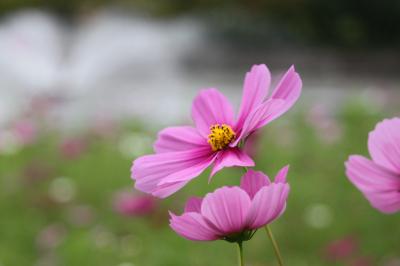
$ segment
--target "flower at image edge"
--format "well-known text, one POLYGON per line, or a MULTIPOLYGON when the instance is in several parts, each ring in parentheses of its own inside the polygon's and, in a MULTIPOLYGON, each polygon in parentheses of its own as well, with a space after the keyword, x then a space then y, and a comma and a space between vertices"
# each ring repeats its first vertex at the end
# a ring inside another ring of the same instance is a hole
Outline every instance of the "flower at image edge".
POLYGON ((373 207, 384 213, 392 213, 400 211, 400 118, 394 118, 390 119, 386 119, 378 123, 373 131, 369 133, 368 143, 368 147, 372 160, 359 155, 351 155, 345 164, 346 168, 346 173, 349 179, 364 195, 373 207))

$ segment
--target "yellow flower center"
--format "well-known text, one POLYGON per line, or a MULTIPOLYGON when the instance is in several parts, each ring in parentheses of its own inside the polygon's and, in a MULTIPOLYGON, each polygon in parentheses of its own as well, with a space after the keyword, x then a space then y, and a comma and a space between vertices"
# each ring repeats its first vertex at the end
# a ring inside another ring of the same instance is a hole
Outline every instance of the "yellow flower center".
POLYGON ((231 127, 225 124, 216 124, 210 127, 210 133, 208 136, 208 142, 212 148, 213 151, 216 151, 221 150, 227 147, 235 137, 236 135, 234 131, 233 131, 231 127))

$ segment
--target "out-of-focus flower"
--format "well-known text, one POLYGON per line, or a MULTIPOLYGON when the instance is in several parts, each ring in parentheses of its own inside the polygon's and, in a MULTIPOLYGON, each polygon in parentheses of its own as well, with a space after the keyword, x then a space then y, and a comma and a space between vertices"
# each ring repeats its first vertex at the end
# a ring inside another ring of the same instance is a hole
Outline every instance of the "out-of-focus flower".
POLYGON ((336 262, 337 261, 341 261, 349 258, 355 254, 358 250, 358 244, 355 238, 351 236, 348 236, 343 238, 333 241, 326 246, 324 252, 325 257, 330 261, 336 262))
POLYGON ((28 183, 29 183, 41 180, 47 179, 51 176, 54 171, 52 165, 46 163, 46 162, 35 160, 33 160, 26 165, 23 170, 23 175, 28 183))
POLYGON ((34 122, 29 120, 24 119, 18 121, 14 123, 9 127, 0 131, 0 154, 14 154, 18 152, 22 148, 26 145, 32 144, 36 140, 37 134, 37 128, 34 122))
POLYGON ((80 205, 76 206, 72 206, 72 207, 68 209, 68 220, 73 224, 77 226, 86 226, 93 222, 95 218, 95 214, 93 210, 90 206, 86 205, 80 205))
POLYGON ((346 173, 349 179, 364 195, 373 207, 384 213, 392 213, 400 211, 400 118, 394 118, 390 119, 386 119, 376 125, 375 129, 369 133, 368 143, 368 147, 372 160, 359 155, 351 155, 345 164, 346 168, 346 173))
POLYGON ((300 77, 292 65, 282 78, 272 93, 268 97, 268 91, 270 83, 270 74, 268 68, 264 65, 254 65, 245 77, 242 101, 237 119, 235 119, 232 106, 222 93, 213 88, 202 90, 194 100, 192 107, 192 118, 196 127, 186 126, 166 128, 159 133, 158 138, 154 145, 155 154, 141 157, 135 160, 131 170, 133 179, 136 180, 135 187, 139 190, 164 198, 176 192, 211 165, 213 165, 210 178, 224 167, 241 166, 253 166, 254 162, 239 146, 253 133, 290 109, 300 96, 302 84, 300 77))
POLYGON ((40 249, 45 250, 52 249, 58 246, 62 241, 66 233, 66 229, 63 225, 57 224, 53 224, 46 227, 39 232, 36 239, 36 242, 39 248, 40 249))
POLYGON ((81 138, 70 138, 63 140, 63 141, 60 146, 60 151, 62 155, 66 158, 71 159, 76 159, 78 158, 86 151, 87 147, 87 141, 81 138))
POLYGON ((392 258, 394 257, 391 258, 386 260, 384 264, 382 265, 387 266, 400 266, 400 257, 395 258, 397 257, 392 258))
POLYGON ((22 145, 25 145, 30 144, 34 142, 37 136, 37 130, 36 126, 32 121, 26 120, 22 120, 16 122, 13 127, 13 131, 16 137, 22 145))
POLYGON ((284 212, 286 205, 286 201, 289 191, 289 186, 286 182, 286 178, 288 167, 284 167, 279 172, 272 183, 265 174, 251 170, 246 173, 242 178, 240 187, 223 187, 218 189, 212 193, 207 194, 204 199, 194 197, 188 200, 183 214, 179 217, 170 212, 170 225, 173 230, 180 235, 190 240, 199 241, 208 241, 220 239, 226 240, 230 242, 241 242, 251 239, 257 229, 271 222, 276 219, 284 212))
POLYGON ((3 155, 12 155, 16 153, 22 148, 21 144, 18 139, 13 132, 12 132, 8 130, 4 130, 0 131, 0 153, 3 155))
POLYGON ((117 135, 119 128, 118 122, 115 120, 110 118, 108 119, 101 117, 103 118, 100 118, 94 119, 94 122, 91 128, 91 133, 96 136, 107 139, 112 138, 112 137, 117 135))
POLYGON ((100 224, 92 229, 91 233, 94 243, 97 248, 103 248, 111 246, 114 246, 116 243, 116 236, 111 232, 102 226, 100 224))
POLYGON ((327 227, 331 224, 332 220, 332 212, 330 207, 324 204, 313 204, 306 209, 304 218, 306 223, 310 226, 317 229, 322 229, 327 227))
POLYGON ((373 261, 370 257, 362 256, 354 259, 350 264, 352 266, 370 266, 375 265, 373 261))
POLYGON ((75 197, 76 191, 75 183, 70 178, 64 177, 59 177, 55 179, 50 183, 49 192, 50 197, 56 202, 61 203, 65 203, 70 201, 75 197))
POLYGON ((129 158, 141 156, 145 154, 149 150, 149 146, 151 145, 152 138, 145 134, 143 133, 138 132, 134 133, 131 133, 122 137, 119 142, 119 149, 122 154, 126 157, 129 158))
POLYGON ((114 200, 114 209, 119 213, 125 216, 142 216, 147 215, 153 213, 157 206, 155 198, 149 195, 135 192, 128 192, 124 191, 117 194, 114 200))
POLYGON ((317 104, 312 107, 308 113, 306 119, 309 124, 314 128, 319 138, 323 141, 328 144, 332 144, 337 142, 341 138, 342 134, 342 129, 340 125, 336 119, 330 115, 328 111, 324 105, 317 104))

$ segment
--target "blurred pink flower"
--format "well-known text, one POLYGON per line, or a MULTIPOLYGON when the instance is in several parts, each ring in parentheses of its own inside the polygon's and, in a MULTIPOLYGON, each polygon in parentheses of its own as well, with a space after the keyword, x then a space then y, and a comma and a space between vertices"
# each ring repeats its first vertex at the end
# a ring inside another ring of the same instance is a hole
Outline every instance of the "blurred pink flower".
POLYGON ((194 197, 189 199, 186 205, 184 213, 179 217, 170 212, 170 225, 173 230, 180 235, 190 240, 199 241, 208 241, 220 239, 226 240, 230 242, 241 242, 251 239, 256 230, 278 218, 284 212, 286 205, 286 201, 289 191, 289 186, 286 181, 288 167, 286 166, 279 171, 273 184, 266 175, 261 172, 250 170, 242 177, 240 187, 236 186, 232 187, 223 187, 218 189, 212 193, 207 194, 204 199, 194 197))
POLYGON ((140 193, 130 192, 120 192, 116 197, 114 201, 114 209, 119 213, 126 216, 142 216, 147 215, 153 213, 156 208, 156 202, 155 198, 149 195, 140 193))
POLYGON ((350 265, 353 266, 369 266, 376 265, 371 258, 363 256, 362 257, 358 257, 353 260, 350 265))
POLYGON ((66 139, 61 143, 60 147, 60 151, 63 156, 69 159, 75 159, 77 158, 85 152, 87 148, 87 144, 86 140, 79 138, 68 138, 70 139, 66 139))
POLYGON ((341 138, 342 134, 342 129, 340 125, 336 119, 329 114, 329 112, 325 106, 321 104, 315 104, 310 110, 307 115, 306 120, 314 129, 320 139, 324 142, 328 144, 332 144, 336 142, 341 138))
POLYGON ((95 217, 95 215, 94 211, 92 207, 88 205, 77 205, 79 206, 74 206, 68 209, 68 218, 71 223, 77 226, 86 226, 90 224, 94 221, 95 217))
POLYGON ((112 119, 108 119, 103 117, 98 117, 100 118, 95 119, 93 124, 91 128, 91 132, 95 135, 99 137, 108 139, 114 136, 118 133, 119 127, 118 122, 112 119))
POLYGON ((44 161, 36 160, 36 159, 27 163, 22 169, 25 180, 29 183, 47 179, 51 177, 54 173, 54 169, 52 165, 51 164, 44 161))
POLYGON ((36 126, 32 121, 26 120, 20 120, 15 123, 13 127, 13 132, 20 144, 25 145, 30 144, 34 142, 37 136, 37 130, 36 126))
POLYGON ((350 236, 344 238, 336 240, 332 242, 327 245, 324 251, 325 256, 329 261, 333 261, 334 262, 342 260, 347 259, 352 256, 357 252, 358 248, 358 244, 355 238, 350 236))
POLYGON ((372 160, 359 155, 351 155, 346 163, 346 173, 350 181, 361 191, 371 204, 375 208, 384 213, 393 213, 400 210, 400 118, 393 118, 391 119, 386 119, 376 125, 375 129, 369 133, 368 147, 372 160))
POLYGON ((63 225, 57 224, 53 224, 46 227, 39 232, 36 239, 36 242, 39 248, 45 250, 54 248, 58 246, 66 235, 66 229, 63 225))
POLYGON ((159 133, 158 138, 154 145, 155 154, 140 157, 134 161, 131 171, 132 179, 136 180, 135 187, 139 190, 164 198, 174 193, 200 174, 211 165, 213 165, 210 178, 217 172, 225 167, 240 166, 254 166, 254 162, 241 148, 241 144, 253 133, 290 109, 297 100, 301 93, 302 81, 292 65, 287 71, 270 96, 268 96, 268 90, 270 83, 270 73, 265 65, 254 65, 245 77, 242 101, 237 119, 234 116, 233 108, 224 95, 214 88, 202 90, 194 100, 192 107, 192 116, 195 126, 168 127, 159 133))

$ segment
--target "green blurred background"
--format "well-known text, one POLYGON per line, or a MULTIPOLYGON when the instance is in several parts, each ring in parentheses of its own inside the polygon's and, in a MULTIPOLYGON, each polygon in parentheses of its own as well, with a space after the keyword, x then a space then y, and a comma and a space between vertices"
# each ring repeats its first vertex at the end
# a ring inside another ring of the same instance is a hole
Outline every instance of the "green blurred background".
MULTIPOLYGON (((344 175, 344 163, 350 154, 368 155, 366 138, 377 122, 387 117, 399 116, 399 83, 400 5, 398 1, 197 1, 75 1, 5 0, 0 3, 0 123, 0 266, 28 265, 41 266, 103 265, 118 266, 236 265, 236 246, 222 241, 209 243, 191 242, 176 235, 168 226, 168 210, 181 214, 186 199, 192 195, 202 196, 220 186, 239 184, 242 169, 227 169, 217 174, 211 183, 207 185, 208 172, 191 182, 187 187, 165 200, 154 199, 134 191, 129 169, 135 157, 152 152, 152 145, 158 130, 168 125, 188 124, 191 99, 203 87, 218 86, 237 104, 240 100, 242 79, 251 64, 263 62, 269 66, 276 79, 293 62, 303 78, 304 92, 297 105, 287 114, 270 124, 262 131, 253 150, 258 170, 264 171, 272 177, 283 165, 290 164, 289 179, 291 191, 286 212, 272 227, 287 265, 301 266, 330 265, 370 266, 377 265, 400 266, 399 215, 384 215, 373 209, 344 175)), ((244 245, 246 266, 277 265, 271 244, 261 229, 253 239, 244 245)))

